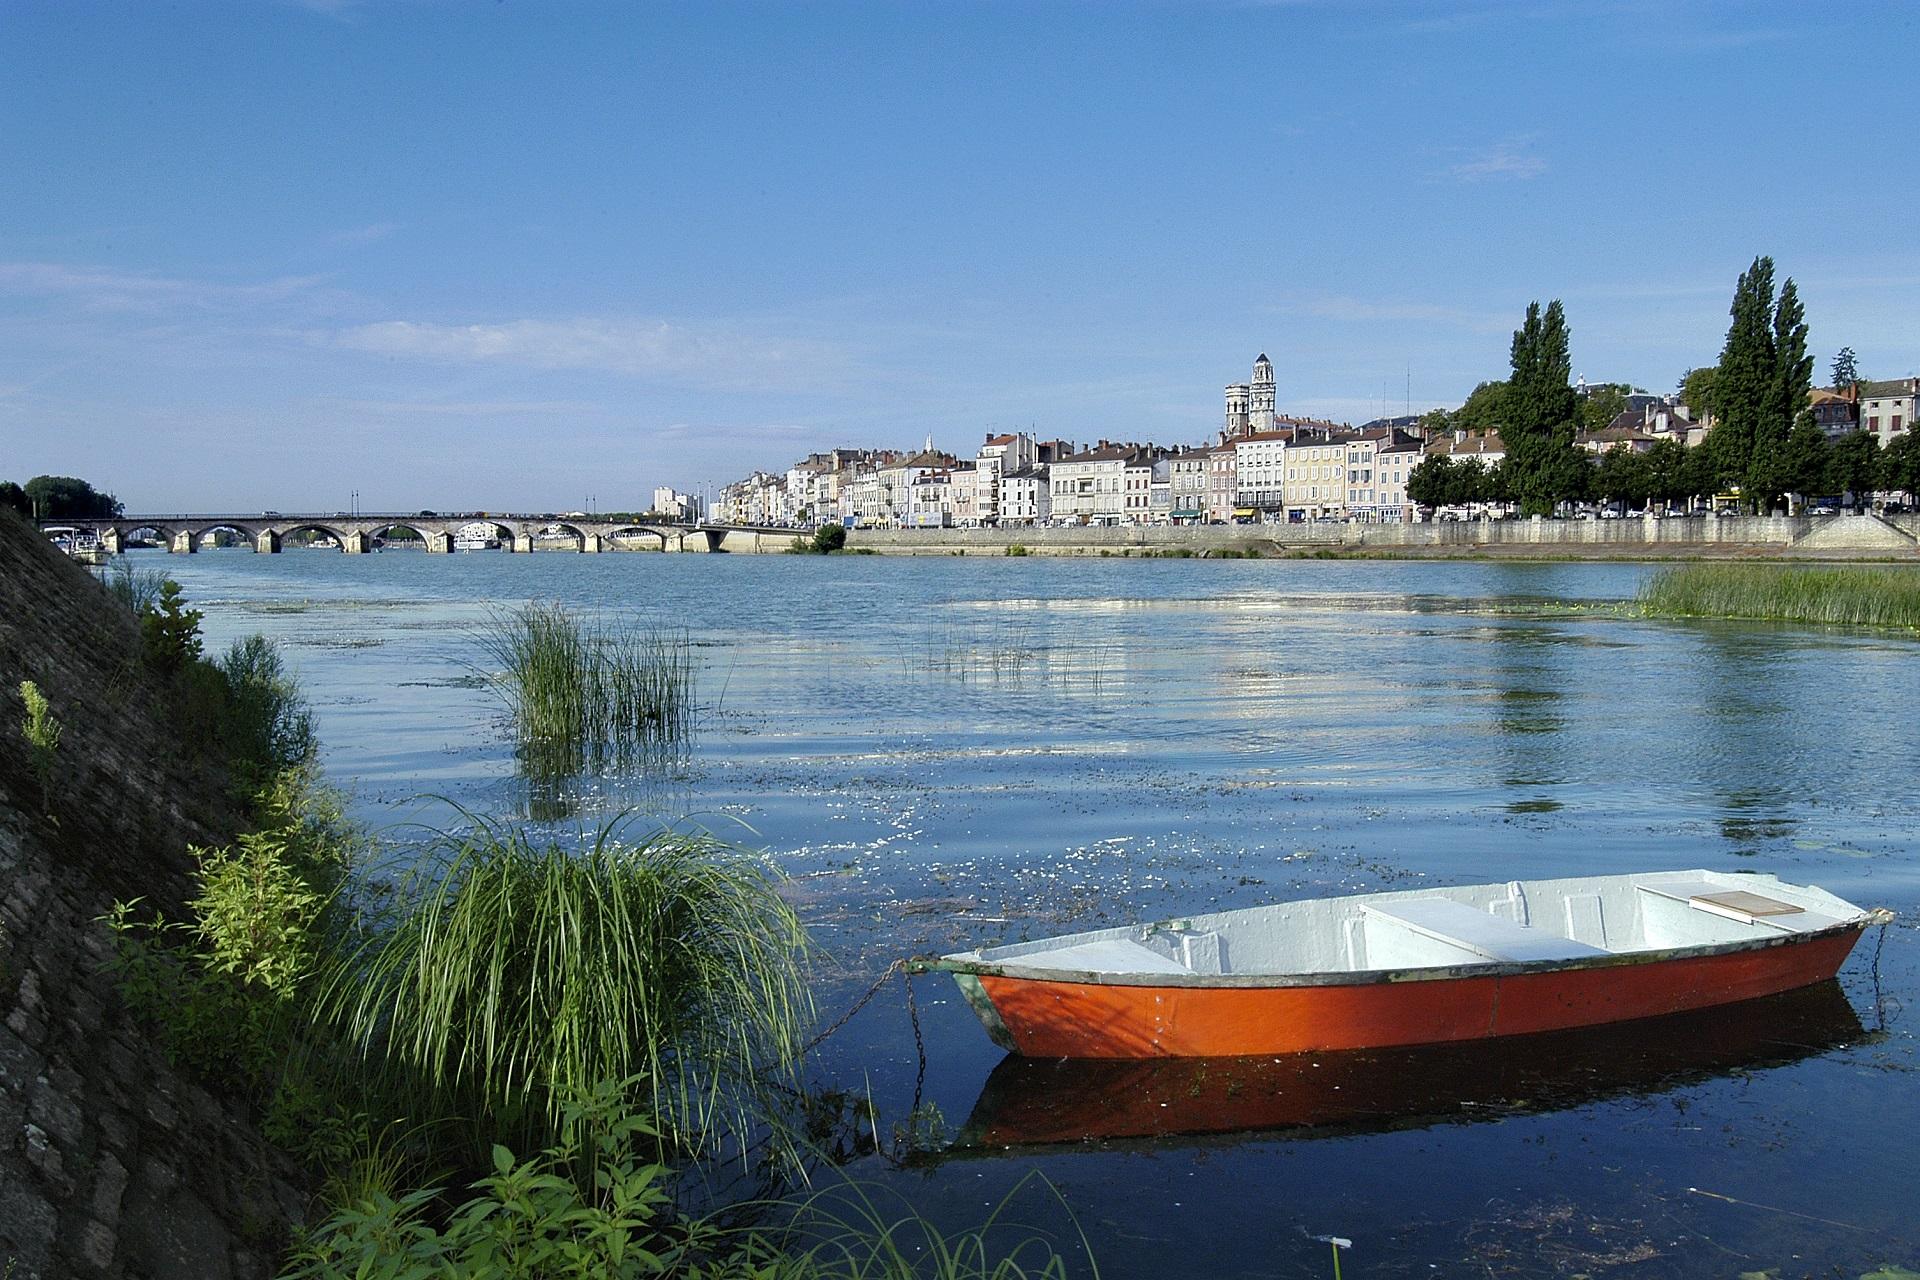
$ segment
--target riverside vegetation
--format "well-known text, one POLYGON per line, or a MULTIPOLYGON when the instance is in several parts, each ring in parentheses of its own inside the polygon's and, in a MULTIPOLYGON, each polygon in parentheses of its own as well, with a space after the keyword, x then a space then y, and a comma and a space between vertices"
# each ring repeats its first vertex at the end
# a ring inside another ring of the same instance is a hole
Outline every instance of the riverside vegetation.
POLYGON ((1639 594, 1640 611, 1651 616, 1728 618, 1862 626, 1920 628, 1920 570, 1891 566, 1798 567, 1765 565, 1695 564, 1664 568, 1652 577, 1639 594))
MULTIPOLYGON (((777 1189, 819 1165, 806 1125, 818 1115, 801 1085, 802 1037, 813 1021, 806 980, 807 939, 765 859, 702 834, 667 829, 630 842, 614 821, 576 847, 472 815, 436 840, 414 874, 386 892, 356 873, 370 849, 317 780, 310 711, 272 646, 259 637, 237 642, 219 663, 201 657, 198 619, 174 584, 122 578, 114 589, 141 612, 145 662, 170 679, 183 715, 205 719, 191 739, 218 742, 236 782, 250 789, 251 829, 224 848, 195 850, 194 890, 182 919, 167 919, 131 900, 109 913, 121 990, 178 1063, 255 1108, 265 1135, 303 1162, 322 1188, 320 1222, 295 1243, 284 1274, 295 1277, 706 1277, 1065 1276, 1066 1258, 1032 1235, 1002 1249, 1001 1210, 976 1229, 949 1238, 914 1213, 885 1213, 855 1188, 737 1204, 716 1214, 713 1177, 725 1162, 777 1189)), ((555 607, 509 617, 499 630, 516 725, 537 733, 605 734, 608 744, 657 738, 690 720, 691 677, 683 643, 625 648, 555 607)))

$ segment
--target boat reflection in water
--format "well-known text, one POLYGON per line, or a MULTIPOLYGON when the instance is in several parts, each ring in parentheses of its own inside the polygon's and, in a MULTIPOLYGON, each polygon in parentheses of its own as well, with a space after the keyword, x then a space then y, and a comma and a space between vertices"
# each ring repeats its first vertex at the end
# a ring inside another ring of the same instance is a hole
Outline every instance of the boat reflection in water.
POLYGON ((1859 1040, 1867 1033, 1837 982, 1829 981, 1788 993, 1687 1014, 1567 1032, 1401 1049, 1214 1059, 1046 1060, 1009 1055, 992 1071, 952 1153, 1100 1140, 1257 1132, 1304 1137, 1402 1129, 1576 1107, 1616 1096, 1664 1091, 1739 1071, 1787 1065, 1859 1040))

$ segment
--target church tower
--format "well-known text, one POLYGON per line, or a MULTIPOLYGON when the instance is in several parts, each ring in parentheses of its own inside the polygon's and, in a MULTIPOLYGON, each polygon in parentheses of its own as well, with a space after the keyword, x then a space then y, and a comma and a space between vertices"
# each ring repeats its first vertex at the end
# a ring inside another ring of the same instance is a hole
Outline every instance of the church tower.
POLYGON ((1225 389, 1225 437, 1230 439, 1246 434, 1249 428, 1249 408, 1250 388, 1248 384, 1230 384, 1225 389))
POLYGON ((1265 354, 1261 353, 1254 364, 1250 386, 1249 429, 1258 433, 1274 429, 1276 399, 1273 367, 1265 354))

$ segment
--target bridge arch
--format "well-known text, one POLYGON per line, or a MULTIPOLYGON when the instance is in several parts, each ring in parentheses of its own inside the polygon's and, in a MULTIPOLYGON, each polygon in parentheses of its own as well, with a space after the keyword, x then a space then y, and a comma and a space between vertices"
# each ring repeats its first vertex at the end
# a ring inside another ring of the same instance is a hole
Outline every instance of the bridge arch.
POLYGON ((576 550, 584 549, 586 545, 586 534, 581 528, 567 521, 561 520, 553 520, 545 522, 532 531, 532 538, 537 543, 542 536, 550 536, 553 531, 560 531, 574 540, 576 550))
POLYGON ((625 525, 609 529, 604 536, 608 541, 621 540, 632 540, 639 537, 656 539, 658 545, 655 549, 664 550, 668 544, 668 534, 660 528, 646 525, 625 525))
POLYGON ((275 529, 283 547, 299 547, 299 543, 288 541, 296 535, 308 532, 317 532, 331 537, 339 550, 344 551, 347 543, 347 535, 339 529, 323 523, 313 522, 294 522, 275 529))
POLYGON ((189 533, 196 548, 200 547, 209 535, 222 531, 226 531, 237 535, 252 550, 256 545, 257 529, 230 521, 222 520, 187 526, 182 530, 189 533))
POLYGON ((414 536, 397 540, 403 542, 418 542, 423 549, 430 539, 443 532, 441 522, 435 521, 398 520, 369 527, 365 531, 369 539, 381 539, 390 544, 396 541, 392 536, 393 530, 405 530, 414 536))

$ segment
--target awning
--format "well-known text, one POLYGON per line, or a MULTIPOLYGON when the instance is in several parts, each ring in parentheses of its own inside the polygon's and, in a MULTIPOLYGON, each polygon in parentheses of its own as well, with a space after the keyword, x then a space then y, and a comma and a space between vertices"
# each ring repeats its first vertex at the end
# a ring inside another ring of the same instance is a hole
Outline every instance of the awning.
POLYGON ((1235 517, 1253 517, 1258 514, 1257 510, 1252 508, 1237 508, 1234 512, 1235 517))

